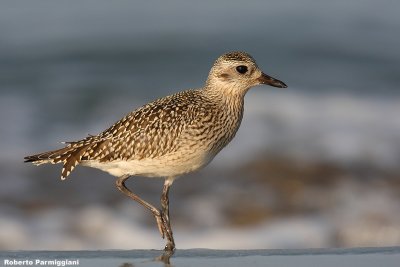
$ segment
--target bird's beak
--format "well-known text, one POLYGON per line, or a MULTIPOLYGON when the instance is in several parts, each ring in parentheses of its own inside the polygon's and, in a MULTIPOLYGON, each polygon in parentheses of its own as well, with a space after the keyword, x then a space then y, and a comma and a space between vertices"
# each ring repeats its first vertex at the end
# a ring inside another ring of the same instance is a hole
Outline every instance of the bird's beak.
POLYGON ((287 88, 287 85, 283 82, 267 75, 264 73, 262 73, 260 77, 257 79, 259 83, 260 84, 264 84, 269 85, 274 87, 283 88, 287 88))

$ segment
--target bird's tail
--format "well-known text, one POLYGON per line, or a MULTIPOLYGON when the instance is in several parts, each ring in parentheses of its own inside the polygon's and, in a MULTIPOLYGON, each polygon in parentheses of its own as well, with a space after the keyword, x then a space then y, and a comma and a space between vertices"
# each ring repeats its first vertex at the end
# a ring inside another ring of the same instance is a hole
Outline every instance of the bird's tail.
POLYGON ((46 152, 24 157, 25 162, 30 162, 36 165, 46 164, 47 163, 55 164, 59 163, 63 163, 63 167, 61 175, 61 179, 64 180, 81 161, 83 156, 87 150, 88 146, 83 144, 82 145, 78 145, 72 143, 68 143, 66 147, 56 150, 46 152))

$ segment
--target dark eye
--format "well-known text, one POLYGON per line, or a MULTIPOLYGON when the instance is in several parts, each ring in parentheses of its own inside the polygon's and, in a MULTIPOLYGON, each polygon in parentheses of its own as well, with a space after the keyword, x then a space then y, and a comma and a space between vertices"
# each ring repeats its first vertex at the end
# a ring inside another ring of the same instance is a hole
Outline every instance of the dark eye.
POLYGON ((237 72, 240 72, 238 73, 243 74, 247 72, 248 70, 247 66, 241 65, 236 67, 237 72))

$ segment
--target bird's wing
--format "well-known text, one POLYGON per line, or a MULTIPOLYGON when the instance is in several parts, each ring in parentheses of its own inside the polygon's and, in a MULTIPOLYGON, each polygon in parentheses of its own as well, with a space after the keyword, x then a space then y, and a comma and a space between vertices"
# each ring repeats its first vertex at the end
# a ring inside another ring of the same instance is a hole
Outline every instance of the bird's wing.
POLYGON ((117 160, 141 159, 146 158, 153 158, 161 156, 171 152, 179 145, 179 137, 188 125, 199 116, 196 115, 198 107, 196 104, 200 96, 196 90, 179 93, 157 100, 142 107, 132 112, 106 130, 97 137, 96 145, 90 148, 90 152, 82 159, 95 160, 102 162, 117 160))

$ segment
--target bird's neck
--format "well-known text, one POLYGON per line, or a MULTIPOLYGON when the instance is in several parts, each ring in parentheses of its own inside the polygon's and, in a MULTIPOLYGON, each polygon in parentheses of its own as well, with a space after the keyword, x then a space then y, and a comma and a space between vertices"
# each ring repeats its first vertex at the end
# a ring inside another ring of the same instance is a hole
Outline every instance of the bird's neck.
POLYGON ((244 99, 245 93, 246 95, 247 90, 235 90, 235 88, 224 88, 206 87, 202 90, 206 91, 204 93, 225 113, 229 114, 230 118, 231 118, 237 122, 239 127, 243 115, 244 99))
POLYGON ((236 134, 240 126, 243 117, 244 105, 244 94, 232 93, 232 90, 219 90, 216 88, 204 88, 207 97, 215 106, 218 111, 216 118, 217 124, 223 125, 225 130, 222 132, 220 137, 213 146, 213 150, 215 154, 217 153, 231 141, 236 134))
POLYGON ((208 86, 203 89, 208 97, 214 101, 220 103, 223 108, 227 108, 230 111, 234 111, 239 112, 243 110, 244 97, 248 89, 246 88, 237 88, 230 86, 219 85, 219 86, 208 86))

